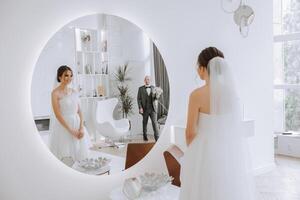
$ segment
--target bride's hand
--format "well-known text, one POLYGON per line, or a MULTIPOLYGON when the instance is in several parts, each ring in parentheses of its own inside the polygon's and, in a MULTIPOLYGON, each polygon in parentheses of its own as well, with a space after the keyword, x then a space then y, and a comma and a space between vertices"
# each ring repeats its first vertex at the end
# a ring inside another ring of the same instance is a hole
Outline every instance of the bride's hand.
POLYGON ((79 134, 79 131, 75 129, 71 129, 70 131, 71 135, 75 136, 74 137, 78 138, 79 134))
POLYGON ((81 139, 84 135, 84 130, 82 126, 78 131, 79 135, 78 133, 78 139, 81 139))

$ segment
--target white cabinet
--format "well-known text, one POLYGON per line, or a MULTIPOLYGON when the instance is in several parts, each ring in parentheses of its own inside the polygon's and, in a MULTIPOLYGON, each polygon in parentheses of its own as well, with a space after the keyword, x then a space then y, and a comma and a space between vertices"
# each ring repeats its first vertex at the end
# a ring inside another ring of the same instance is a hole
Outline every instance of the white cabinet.
POLYGON ((300 157, 300 135, 278 135, 277 139, 276 143, 277 142, 276 146, 275 151, 277 154, 286 155, 296 157, 300 157))
MULTIPOLYGON (((181 150, 186 151, 187 147, 186 144, 185 131, 185 127, 180 125, 172 125, 170 128, 170 142, 177 145, 181 150)), ((254 137, 255 133, 255 121, 251 119, 245 119, 241 121, 240 120, 241 126, 241 134, 243 134, 246 138, 250 138, 254 137)))

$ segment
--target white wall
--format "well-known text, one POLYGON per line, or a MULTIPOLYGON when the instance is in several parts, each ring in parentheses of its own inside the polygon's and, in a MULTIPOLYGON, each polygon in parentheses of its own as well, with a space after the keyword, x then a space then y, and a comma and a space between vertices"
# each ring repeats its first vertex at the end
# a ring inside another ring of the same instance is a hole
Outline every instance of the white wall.
POLYGON ((2 40, 0 48, 1 67, 0 80, 0 88, 2 96, 0 107, 1 113, 1 125, 0 156, 1 161, 0 180, 1 189, 0 199, 21 199, 26 200, 51 199, 104 199, 110 190, 126 177, 148 170, 165 170, 161 154, 168 143, 168 127, 172 124, 184 124, 185 120, 188 94, 196 85, 194 68, 199 51, 209 45, 214 45, 223 50, 229 63, 235 67, 242 98, 246 105, 246 115, 256 120, 256 135, 251 142, 254 168, 263 169, 273 164, 272 117, 272 0, 263 1, 257 0, 248 1, 253 7, 256 13, 256 17, 247 39, 241 38, 231 16, 220 11, 220 0, 189 0, 188 2, 167 0, 163 1, 116 0, 110 1, 103 0, 73 1, 40 1, 36 0, 20 1, 13 0, 9 1, 3 0, 0 5, 0 23, 1 27, 0 36, 2 40), (39 137, 32 119, 30 91, 34 65, 45 44, 58 29, 67 23, 81 16, 101 12, 117 15, 126 18, 141 27, 157 45, 164 59, 169 73, 171 94, 170 111, 166 126, 165 133, 153 150, 141 163, 128 170, 117 175, 96 177, 84 175, 67 168, 50 153, 39 137))

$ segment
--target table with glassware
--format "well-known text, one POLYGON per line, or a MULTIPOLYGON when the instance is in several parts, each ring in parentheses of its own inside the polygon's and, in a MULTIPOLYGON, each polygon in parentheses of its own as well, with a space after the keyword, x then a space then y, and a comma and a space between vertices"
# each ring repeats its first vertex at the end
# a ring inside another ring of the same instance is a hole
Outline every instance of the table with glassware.
POLYGON ((147 173, 136 177, 129 178, 125 180, 122 186, 116 188, 111 191, 109 196, 111 200, 126 200, 130 199, 143 200, 175 200, 179 198, 180 188, 176 186, 171 184, 173 178, 165 174, 147 173))

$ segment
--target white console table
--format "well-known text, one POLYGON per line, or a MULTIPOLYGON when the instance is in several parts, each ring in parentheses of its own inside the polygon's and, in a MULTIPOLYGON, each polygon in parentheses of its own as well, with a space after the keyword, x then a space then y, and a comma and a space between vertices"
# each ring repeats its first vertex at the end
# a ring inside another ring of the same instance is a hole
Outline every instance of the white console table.
POLYGON ((285 155, 295 157, 299 157, 300 159, 300 134, 285 135, 279 134, 277 136, 277 144, 274 146, 276 147, 275 150, 276 154, 285 155))
MULTIPOLYGON (((186 148, 187 148, 185 140, 185 127, 181 125, 172 125, 170 128, 171 135, 170 136, 170 142, 177 145, 181 150, 185 152, 186 148)), ((245 119, 241 121, 241 125, 242 129, 241 132, 248 138, 250 138, 254 136, 255 134, 255 121, 251 119, 245 119)))

